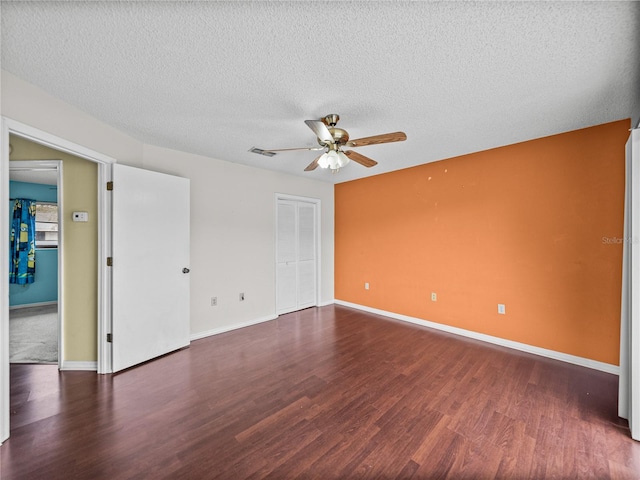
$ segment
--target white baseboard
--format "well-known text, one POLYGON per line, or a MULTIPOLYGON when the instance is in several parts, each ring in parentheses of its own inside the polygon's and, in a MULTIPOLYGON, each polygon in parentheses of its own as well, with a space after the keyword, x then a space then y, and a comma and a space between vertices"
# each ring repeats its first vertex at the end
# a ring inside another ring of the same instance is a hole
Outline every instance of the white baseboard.
POLYGON ((223 333, 251 326, 273 320, 279 317, 276 315, 272 315, 241 323, 222 327, 206 331, 193 334, 189 337, 191 341, 196 340, 223 333))
POLYGON ((619 366, 593 360, 526 344, 509 340, 464 329, 404 315, 373 308, 340 300, 335 300, 336 304, 376 314, 411 323, 458 335, 505 347, 576 365, 585 367, 616 375, 620 375, 620 368, 619 366))
POLYGON ((60 367, 60 371, 97 371, 97 361, 63 361, 60 367))
POLYGON ((36 307, 52 305, 56 305, 59 301, 48 301, 46 302, 41 302, 35 303, 25 304, 10 306, 9 309, 12 310, 21 309, 25 308, 36 307))
POLYGON ((336 301, 335 299, 331 299, 331 300, 324 302, 320 303, 318 306, 318 307, 322 307, 334 304, 336 303, 336 301))

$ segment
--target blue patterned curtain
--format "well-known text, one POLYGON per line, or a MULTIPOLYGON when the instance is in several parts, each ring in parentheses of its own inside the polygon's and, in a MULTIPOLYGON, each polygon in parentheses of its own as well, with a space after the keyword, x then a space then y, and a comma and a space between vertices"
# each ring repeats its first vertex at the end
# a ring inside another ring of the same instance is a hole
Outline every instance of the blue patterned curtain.
POLYGON ((10 238, 10 263, 9 282, 13 284, 29 284, 34 282, 35 270, 35 223, 36 201, 27 199, 16 199, 14 204, 10 238))

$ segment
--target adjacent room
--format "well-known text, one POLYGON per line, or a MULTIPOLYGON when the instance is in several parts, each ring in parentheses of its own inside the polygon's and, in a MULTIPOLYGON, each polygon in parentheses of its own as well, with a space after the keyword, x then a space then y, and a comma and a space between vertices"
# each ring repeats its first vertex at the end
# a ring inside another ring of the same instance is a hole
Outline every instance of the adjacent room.
POLYGON ((73 2, 1 2, 0 196, 9 207, 0 213, 0 266, 8 280, 0 283, 0 473, 1 479, 52 478, 323 478, 640 478, 640 315, 639 223, 634 213, 640 206, 640 2, 457 2, 299 1, 134 2, 73 2))
MULTIPOLYGON (((20 226, 13 223, 22 220, 23 215, 31 215, 32 241, 36 250, 21 247, 20 236, 12 233, 10 248, 12 260, 17 259, 11 264, 9 297, 10 307, 10 363, 58 364, 58 334, 59 330, 58 305, 58 208, 57 173, 55 169, 43 170, 27 167, 13 168, 10 173, 10 210, 12 214, 12 232, 20 232, 20 226), (34 264, 37 253, 38 267, 31 275, 27 275, 29 256, 33 257, 34 264), (24 252, 23 258, 16 258, 15 252, 24 252), (21 263, 26 265, 25 269, 18 268, 21 263)), ((27 242, 31 239, 27 233, 27 242)))

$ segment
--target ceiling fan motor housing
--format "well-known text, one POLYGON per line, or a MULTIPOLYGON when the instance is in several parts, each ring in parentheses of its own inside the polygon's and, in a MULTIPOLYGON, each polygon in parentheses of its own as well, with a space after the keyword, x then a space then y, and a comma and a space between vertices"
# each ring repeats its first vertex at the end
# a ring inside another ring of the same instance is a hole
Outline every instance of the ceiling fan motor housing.
POLYGON ((349 133, 343 129, 334 127, 331 127, 328 129, 336 144, 339 145, 343 145, 347 143, 349 139, 349 133))
POLYGON ((349 139, 349 135, 346 130, 339 128, 335 127, 340 118, 338 114, 329 114, 322 118, 321 120, 326 126, 333 139, 333 142, 328 143, 318 139, 319 144, 323 146, 329 147, 330 150, 337 150, 337 147, 345 145, 349 139))

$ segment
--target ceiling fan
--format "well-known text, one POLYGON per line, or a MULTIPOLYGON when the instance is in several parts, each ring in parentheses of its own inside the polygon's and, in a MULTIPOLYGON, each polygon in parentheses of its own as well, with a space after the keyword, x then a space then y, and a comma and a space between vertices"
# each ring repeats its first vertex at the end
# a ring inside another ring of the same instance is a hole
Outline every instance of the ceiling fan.
POLYGON ((350 140, 348 132, 336 126, 340 118, 338 114, 330 114, 319 120, 305 120, 305 124, 315 133, 319 146, 311 147, 276 149, 265 150, 254 147, 249 151, 268 156, 273 156, 278 152, 305 150, 324 151, 303 170, 308 171, 314 170, 319 166, 323 168, 329 168, 334 174, 351 160, 366 167, 376 166, 376 161, 352 150, 343 151, 344 147, 352 148, 371 145, 403 141, 407 138, 405 132, 395 132, 350 140))

